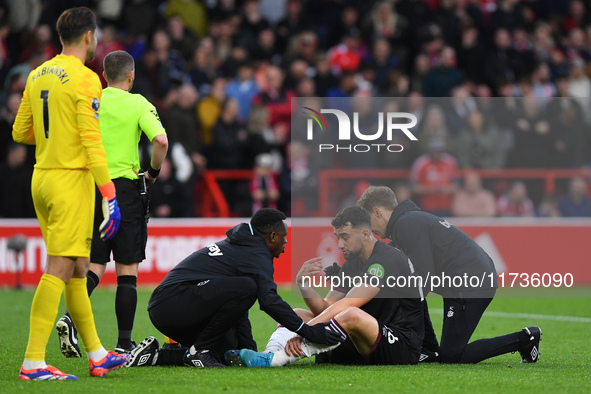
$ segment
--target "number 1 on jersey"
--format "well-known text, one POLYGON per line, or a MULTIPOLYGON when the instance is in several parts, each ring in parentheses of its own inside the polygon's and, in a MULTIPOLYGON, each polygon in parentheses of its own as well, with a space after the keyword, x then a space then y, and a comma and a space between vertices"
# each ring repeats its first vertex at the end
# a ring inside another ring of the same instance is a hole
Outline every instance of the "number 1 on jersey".
POLYGON ((41 90, 40 98, 43 100, 43 124, 45 136, 46 139, 48 139, 49 133, 49 119, 48 102, 49 90, 41 90))

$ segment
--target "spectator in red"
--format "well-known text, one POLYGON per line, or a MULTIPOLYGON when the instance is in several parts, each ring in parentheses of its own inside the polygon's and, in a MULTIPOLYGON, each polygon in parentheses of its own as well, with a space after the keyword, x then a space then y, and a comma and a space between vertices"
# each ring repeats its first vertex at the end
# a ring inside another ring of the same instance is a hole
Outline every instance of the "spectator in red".
POLYGON ((569 5, 569 13, 564 19, 562 24, 562 28, 563 32, 568 33, 573 29, 577 27, 583 28, 584 27, 591 23, 591 18, 588 11, 585 6, 584 2, 580 0, 572 0, 569 5))
POLYGON ((456 217, 494 217, 496 213, 496 203, 494 194, 490 191, 482 187, 481 177, 476 172, 470 171, 464 176, 464 187, 459 190, 454 196, 452 203, 452 214, 456 217))
POLYGON ((528 192, 525 183, 521 181, 518 181, 513 183, 508 191, 504 195, 500 197, 497 203, 497 212, 500 217, 530 217, 534 216, 534 204, 528 196, 528 192))
POLYGON ((270 66, 266 69, 265 81, 267 85, 265 90, 254 97, 253 104, 265 107, 269 113, 269 123, 272 128, 281 123, 289 126, 291 121, 291 100, 296 94, 291 90, 286 89, 283 85, 284 78, 284 74, 282 70, 275 66, 270 66))
POLYGON ((412 185, 414 194, 420 198, 420 205, 422 209, 438 216, 449 216, 451 212, 451 204, 452 198, 457 188, 457 180, 459 175, 457 163, 454 157, 445 152, 446 148, 446 144, 444 139, 438 137, 434 137, 427 143, 428 153, 421 156, 414 162, 411 168, 410 178, 412 185))
POLYGON ((362 54, 360 48, 361 44, 360 37, 360 31, 356 28, 350 28, 343 37, 342 43, 334 47, 329 50, 329 66, 333 72, 338 75, 344 72, 354 72, 358 71, 362 58, 362 54))
POLYGON ((263 208, 272 208, 277 209, 277 201, 279 198, 279 190, 272 171, 272 165, 273 159, 271 154, 266 153, 258 154, 255 160, 254 174, 250 182, 250 191, 253 201, 252 211, 253 213, 263 208))

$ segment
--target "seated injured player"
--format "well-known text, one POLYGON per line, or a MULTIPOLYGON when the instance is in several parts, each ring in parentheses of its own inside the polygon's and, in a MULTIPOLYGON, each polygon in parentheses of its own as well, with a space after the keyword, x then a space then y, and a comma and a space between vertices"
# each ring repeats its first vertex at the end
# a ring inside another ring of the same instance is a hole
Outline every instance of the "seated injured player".
POLYGON ((338 246, 346 260, 341 270, 336 264, 329 268, 327 273, 342 279, 339 287, 334 287, 324 299, 312 288, 307 285, 305 277, 311 277, 322 272, 321 258, 314 258, 305 262, 297 276, 297 282, 309 310, 295 309, 299 316, 308 324, 327 323, 326 328, 341 334, 340 344, 330 346, 313 344, 281 326, 272 335, 264 352, 260 353, 247 349, 226 352, 226 359, 229 363, 254 367, 282 366, 313 355, 318 355, 316 362, 343 364, 393 365, 418 363, 424 334, 422 291, 417 285, 400 287, 388 286, 387 277, 410 277, 414 271, 413 265, 403 252, 374 238, 371 231, 371 218, 365 210, 356 206, 343 209, 331 222, 338 241, 338 246), (361 279, 356 284, 355 278, 361 279))

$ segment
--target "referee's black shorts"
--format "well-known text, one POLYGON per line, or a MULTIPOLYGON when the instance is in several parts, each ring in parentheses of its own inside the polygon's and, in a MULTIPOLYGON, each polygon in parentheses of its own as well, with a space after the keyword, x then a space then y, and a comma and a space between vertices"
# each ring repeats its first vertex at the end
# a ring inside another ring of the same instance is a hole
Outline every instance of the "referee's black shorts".
POLYGON ((118 178, 113 180, 116 190, 116 194, 121 216, 121 220, 119 229, 115 236, 109 241, 104 241, 100 239, 99 227, 104 219, 102 211, 102 197, 97 187, 96 193, 95 212, 93 234, 90 257, 90 261, 94 263, 109 263, 112 251, 114 261, 124 264, 129 264, 143 261, 145 257, 145 250, 147 239, 147 224, 145 220, 145 211, 144 202, 134 181, 126 178, 118 178))

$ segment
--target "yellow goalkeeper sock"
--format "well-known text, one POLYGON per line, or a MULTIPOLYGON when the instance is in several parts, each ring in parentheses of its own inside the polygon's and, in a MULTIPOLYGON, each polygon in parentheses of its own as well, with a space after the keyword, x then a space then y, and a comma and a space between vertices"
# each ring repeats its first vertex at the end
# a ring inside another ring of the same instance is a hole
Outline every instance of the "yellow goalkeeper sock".
POLYGON ((61 295, 66 285, 62 280, 54 276, 47 274, 43 274, 36 289, 31 308, 29 337, 25 355, 25 360, 32 361, 44 361, 45 357, 46 348, 58 311, 61 295))
POLYGON ((88 295, 86 282, 87 278, 71 278, 65 289, 65 301, 67 309, 83 342, 86 352, 89 353, 96 351, 103 347, 97 334, 91 304, 88 295))

